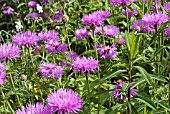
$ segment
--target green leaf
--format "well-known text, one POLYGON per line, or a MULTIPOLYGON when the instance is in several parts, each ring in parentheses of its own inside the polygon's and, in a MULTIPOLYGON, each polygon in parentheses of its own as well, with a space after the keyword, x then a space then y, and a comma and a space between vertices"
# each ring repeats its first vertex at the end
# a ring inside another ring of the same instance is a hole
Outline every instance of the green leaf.
POLYGON ((158 55, 161 51, 167 47, 168 46, 161 46, 157 48, 153 51, 151 59, 152 58, 153 60, 154 57, 158 55))
POLYGON ((125 35, 126 45, 129 51, 130 51, 130 39, 129 34, 126 30, 125 32, 125 35))
POLYGON ((112 107, 105 112, 105 114, 113 114, 112 111, 113 111, 119 107, 123 105, 122 104, 118 104, 118 103, 112 107))
POLYGON ((159 105, 169 111, 170 111, 170 106, 163 102, 158 102, 159 105))
POLYGON ((145 78, 141 78, 139 79, 138 79, 132 87, 133 88, 141 84, 142 83, 144 83, 146 81, 145 78))
POLYGON ((153 109, 154 110, 156 110, 156 106, 155 106, 154 102, 151 101, 151 99, 140 94, 136 95, 135 99, 136 99, 142 102, 148 106, 149 107, 153 109))
POLYGON ((157 81, 167 82, 167 80, 162 76, 158 74, 150 74, 152 79, 159 80, 157 81))
POLYGON ((134 68, 138 69, 143 76, 146 80, 148 83, 149 84, 151 85, 152 82, 151 75, 147 73, 147 71, 143 68, 139 66, 134 66, 134 68))

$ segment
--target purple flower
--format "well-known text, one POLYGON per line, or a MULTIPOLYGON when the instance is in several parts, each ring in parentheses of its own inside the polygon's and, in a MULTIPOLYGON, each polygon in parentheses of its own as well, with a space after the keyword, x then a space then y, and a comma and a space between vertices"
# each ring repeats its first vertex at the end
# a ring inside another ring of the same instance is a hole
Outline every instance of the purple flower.
POLYGON ((112 25, 108 25, 103 27, 104 31, 104 35, 110 37, 116 36, 116 35, 120 34, 120 31, 118 27, 112 25))
POLYGON ((33 21, 36 19, 45 18, 45 15, 41 13, 41 14, 34 12, 30 12, 32 13, 28 13, 25 18, 30 18, 32 22, 33 21))
POLYGON ((170 26, 166 28, 165 31, 165 35, 168 37, 170 37, 170 26))
POLYGON ((167 12, 168 11, 170 10, 170 2, 166 2, 165 4, 164 2, 164 8, 167 12))
POLYGON ((16 44, 20 45, 21 46, 27 46, 28 47, 29 46, 36 45, 39 40, 39 39, 36 33, 34 32, 28 31, 26 32, 18 33, 15 35, 13 35, 12 40, 13 43, 16 44))
POLYGON ((138 21, 134 21, 132 24, 132 27, 133 29, 138 31, 139 32, 146 32, 147 33, 148 32, 155 33, 156 30, 155 29, 154 25, 150 23, 146 22, 142 20, 136 20, 138 21))
POLYGON ((0 63, 0 85, 1 85, 5 84, 6 80, 6 76, 7 78, 6 73, 6 66, 4 64, 0 63))
POLYGON ((29 1, 28 3, 28 7, 32 8, 36 8, 38 3, 35 1, 29 1))
POLYGON ((99 45, 95 48, 98 50, 98 54, 100 55, 100 58, 107 59, 115 58, 118 54, 117 50, 116 52, 117 48, 116 49, 115 45, 109 46, 102 45, 99 45))
POLYGON ((5 10, 3 12, 3 14, 9 15, 13 13, 14 12, 14 8, 13 10, 10 6, 5 7, 5 10))
POLYGON ((71 89, 60 89, 54 92, 49 95, 48 96, 46 100, 48 104, 54 112, 57 112, 59 114, 77 113, 80 111, 81 111, 81 109, 83 106, 83 101, 78 94, 71 89))
POLYGON ((81 39, 88 38, 88 32, 86 28, 87 27, 83 28, 80 28, 75 31, 75 34, 76 38, 81 39))
POLYGON ((114 6, 119 5, 124 5, 132 3, 130 2, 135 2, 137 0, 111 0, 109 1, 113 4, 110 5, 114 6))
POLYGON ((128 9, 130 8, 122 9, 122 14, 126 16, 126 11, 127 9, 128 17, 133 17, 137 15, 138 13, 138 12, 135 7, 131 6, 131 8, 134 10, 128 9))
POLYGON ((121 45, 126 43, 126 40, 122 38, 119 38, 117 42, 113 43, 116 45, 121 45))
POLYGON ((96 35, 97 34, 100 35, 102 31, 102 26, 96 26, 94 31, 96 35))
MULTIPOLYGON (((125 97, 122 93, 123 89, 122 91, 122 87, 125 82, 125 81, 121 82, 113 82, 117 85, 114 86, 114 90, 111 94, 113 97, 118 98, 122 100, 125 100, 125 97)), ((138 90, 136 89, 130 89, 130 98, 132 98, 137 94, 138 90)), ((134 82, 132 82, 130 87, 134 85, 134 82)), ((125 92, 128 93, 128 91, 125 92)), ((127 96, 128 96, 128 95, 127 94, 127 96)))
POLYGON ((49 53, 62 53, 68 50, 68 44, 61 44, 63 43, 56 41, 58 40, 52 40, 48 41, 45 45, 46 50, 47 49, 49 53))
POLYGON ((99 66, 99 65, 98 61, 94 59, 91 57, 87 58, 83 56, 84 57, 78 57, 73 61, 72 65, 73 69, 77 71, 78 73, 80 71, 82 73, 88 73, 89 75, 90 71, 94 72, 96 68, 97 69, 99 66))
POLYGON ((52 15, 51 18, 53 22, 53 23, 57 23, 62 21, 62 18, 64 14, 64 11, 63 10, 59 10, 55 13, 57 14, 52 15))
POLYGON ((39 40, 46 41, 55 40, 59 40, 58 32, 57 32, 54 30, 51 31, 43 32, 38 33, 39 40))
POLYGON ((39 71, 39 73, 45 77, 50 77, 57 78, 61 77, 62 74, 63 76, 64 69, 60 66, 55 65, 57 64, 49 63, 42 63, 44 64, 40 64, 39 71))
POLYGON ((158 12, 160 13, 147 14, 143 15, 142 20, 147 23, 149 23, 155 25, 160 25, 168 21, 168 15, 164 13, 158 12))
POLYGON ((26 107, 22 106, 21 109, 16 110, 16 114, 53 114, 53 113, 48 105, 44 106, 42 103, 38 102, 36 104, 32 105, 28 104, 26 107))
POLYGON ((90 24, 99 25, 103 24, 104 21, 110 16, 110 12, 106 10, 107 11, 98 10, 100 11, 96 11, 91 14, 90 14, 83 16, 82 20, 82 24, 87 24, 92 25, 90 24))
POLYGON ((16 58, 20 57, 21 50, 20 49, 17 45, 9 43, 8 44, 4 44, 2 45, 1 43, 0 48, 0 59, 4 59, 2 58, 6 59, 9 59, 16 58))
POLYGON ((42 5, 46 5, 48 2, 51 3, 53 1, 51 0, 42 0, 42 5))

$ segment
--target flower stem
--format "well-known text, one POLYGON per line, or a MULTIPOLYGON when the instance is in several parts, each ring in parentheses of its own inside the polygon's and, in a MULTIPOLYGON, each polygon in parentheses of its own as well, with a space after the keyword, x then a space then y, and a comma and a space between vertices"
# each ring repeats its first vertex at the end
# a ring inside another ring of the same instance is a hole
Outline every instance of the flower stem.
MULTIPOLYGON (((90 89, 88 77, 86 74, 86 81, 88 93, 89 96, 90 93, 90 89)), ((89 113, 87 114, 90 114, 91 110, 91 102, 89 97, 88 102, 89 100, 88 108, 89 110, 88 111, 89 113)))

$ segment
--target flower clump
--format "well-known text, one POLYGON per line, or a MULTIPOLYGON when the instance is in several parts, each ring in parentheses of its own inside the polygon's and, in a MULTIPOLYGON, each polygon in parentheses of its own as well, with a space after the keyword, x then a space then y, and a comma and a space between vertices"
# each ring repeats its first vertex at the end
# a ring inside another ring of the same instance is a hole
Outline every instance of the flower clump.
POLYGON ((73 69, 77 71, 78 73, 80 71, 82 73, 90 73, 90 71, 95 72, 93 71, 99 67, 99 65, 98 61, 94 59, 91 57, 87 58, 83 56, 84 57, 78 57, 73 61, 72 65, 73 69))
POLYGON ((29 104, 25 107, 23 106, 22 105, 21 109, 16 110, 16 114, 53 114, 53 113, 48 105, 43 106, 45 105, 39 102, 37 102, 37 103, 33 105, 29 104))
POLYGON ((78 94, 71 89, 60 89, 54 92, 49 95, 48 96, 46 100, 49 106, 51 107, 52 111, 59 113, 57 114, 62 114, 77 113, 80 111, 81 111, 81 109, 83 106, 83 101, 78 94))
POLYGON ((62 74, 63 76, 64 69, 60 66, 55 65, 57 64, 49 63, 42 63, 44 64, 40 64, 39 70, 39 74, 43 75, 44 77, 48 77, 59 78, 62 74))
POLYGON ((17 45, 10 43, 6 44, 2 44, 4 45, 0 44, 0 59, 9 59, 16 58, 20 57, 21 50, 20 49, 17 45))

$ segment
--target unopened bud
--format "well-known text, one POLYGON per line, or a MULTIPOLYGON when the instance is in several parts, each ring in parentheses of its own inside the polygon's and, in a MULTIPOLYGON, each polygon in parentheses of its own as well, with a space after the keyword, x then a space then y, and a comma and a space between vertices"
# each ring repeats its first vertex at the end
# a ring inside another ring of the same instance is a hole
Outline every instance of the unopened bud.
POLYGON ((21 76, 21 80, 24 81, 28 80, 27 79, 27 76, 23 74, 21 76))
POLYGON ((69 18, 67 15, 63 15, 62 18, 62 20, 64 23, 68 22, 69 18))

